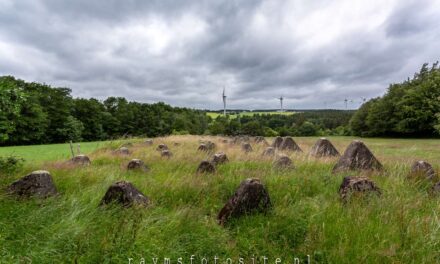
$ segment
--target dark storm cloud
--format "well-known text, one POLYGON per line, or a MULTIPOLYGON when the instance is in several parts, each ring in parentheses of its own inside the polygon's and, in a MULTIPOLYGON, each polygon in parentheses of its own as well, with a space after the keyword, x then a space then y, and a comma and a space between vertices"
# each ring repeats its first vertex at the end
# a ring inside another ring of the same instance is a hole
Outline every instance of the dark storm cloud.
POLYGON ((302 108, 316 108, 323 107, 342 108, 344 98, 353 99, 352 108, 358 107, 362 97, 374 97, 382 94, 390 83, 402 81, 419 69, 423 62, 434 62, 440 58, 440 52, 436 46, 440 39, 438 17, 440 13, 440 4, 436 1, 278 1, 173 1, 169 0, 147 1, 118 1, 0 0, 0 75, 10 74, 29 81, 36 81, 72 88, 74 96, 104 98, 110 96, 124 96, 131 100, 147 102, 164 101, 174 105, 215 109, 221 107, 221 90, 226 86, 230 108, 277 108, 276 96, 285 95, 287 107, 302 108))
POLYGON ((386 28, 386 32, 389 36, 398 37, 414 36, 426 30, 439 29, 438 17, 439 13, 437 10, 431 10, 432 7, 426 3, 430 3, 426 1, 417 2, 419 1, 415 1, 408 3, 404 3, 398 6, 394 12, 390 15, 388 23, 386 28))

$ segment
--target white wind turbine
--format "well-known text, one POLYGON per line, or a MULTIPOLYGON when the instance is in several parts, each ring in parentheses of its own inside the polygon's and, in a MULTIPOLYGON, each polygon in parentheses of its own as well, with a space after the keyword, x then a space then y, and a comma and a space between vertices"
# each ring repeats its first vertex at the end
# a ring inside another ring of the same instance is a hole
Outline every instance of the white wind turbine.
POLYGON ((227 97, 225 93, 225 89, 224 87, 222 96, 224 109, 223 109, 224 111, 223 112, 226 117, 226 99, 227 97))
POLYGON ((284 100, 283 96, 280 96, 280 98, 276 98, 280 100, 280 112, 283 112, 284 111, 283 106, 283 100, 284 100))

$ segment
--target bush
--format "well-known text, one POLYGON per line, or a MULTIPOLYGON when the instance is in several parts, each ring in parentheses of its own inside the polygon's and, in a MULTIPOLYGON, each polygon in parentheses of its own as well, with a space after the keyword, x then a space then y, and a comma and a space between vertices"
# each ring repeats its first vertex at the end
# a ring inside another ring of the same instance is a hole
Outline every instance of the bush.
POLYGON ((287 128, 285 127, 281 127, 277 129, 277 132, 279 136, 283 137, 288 136, 292 136, 292 132, 287 128))
POLYGON ((308 121, 306 121, 297 129, 296 134, 298 136, 315 136, 318 134, 318 130, 316 126, 312 123, 308 121))
POLYGON ((173 130, 172 133, 172 135, 189 135, 190 133, 188 131, 184 130, 173 130))
POLYGON ((8 156, 10 157, 0 157, 0 173, 11 173, 16 171, 23 166, 24 159, 21 159, 23 158, 12 156, 8 156))
POLYGON ((264 134, 263 129, 260 123, 256 121, 251 121, 242 125, 242 126, 241 130, 242 134, 253 136, 260 136, 264 134))
POLYGON ((350 136, 351 134, 351 132, 349 128, 350 127, 340 126, 330 131, 329 135, 336 136, 350 136))
POLYGON ((274 130, 269 127, 263 127, 264 135, 266 137, 275 137, 279 135, 277 132, 277 131, 274 130))

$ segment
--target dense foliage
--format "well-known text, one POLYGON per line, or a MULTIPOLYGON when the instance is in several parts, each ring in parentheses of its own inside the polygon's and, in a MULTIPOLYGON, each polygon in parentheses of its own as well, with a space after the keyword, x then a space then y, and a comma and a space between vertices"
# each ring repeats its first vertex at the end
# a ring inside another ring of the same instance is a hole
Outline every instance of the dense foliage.
POLYGON ((405 81, 403 83, 390 85, 386 94, 382 97, 373 99, 365 103, 356 113, 350 121, 350 126, 353 134, 360 136, 382 136, 405 137, 430 137, 437 136, 440 131, 440 70, 437 62, 430 67, 426 64, 423 65, 419 73, 416 73, 413 78, 405 81))
POLYGON ((331 110, 307 110, 289 115, 259 114, 239 116, 235 118, 219 116, 214 121, 210 123, 209 132, 215 135, 235 135, 242 134, 255 136, 260 135, 271 137, 272 136, 309 136, 332 135, 349 135, 348 125, 349 121, 353 114, 353 111, 331 110))
POLYGON ((22 167, 24 162, 25 161, 21 158, 14 156, 8 156, 4 157, 0 156, 0 174, 5 173, 11 173, 16 171, 22 167))
POLYGON ((110 97, 102 102, 95 99, 72 98, 70 89, 64 88, 54 88, 46 84, 28 83, 10 76, 0 77, 0 145, 15 145, 65 142, 71 140, 76 141, 83 140, 87 141, 102 140, 120 137, 125 135, 138 136, 158 136, 171 134, 176 131, 180 133, 201 134, 206 130, 209 120, 204 111, 173 107, 162 103, 148 104, 129 102, 124 98, 110 97))

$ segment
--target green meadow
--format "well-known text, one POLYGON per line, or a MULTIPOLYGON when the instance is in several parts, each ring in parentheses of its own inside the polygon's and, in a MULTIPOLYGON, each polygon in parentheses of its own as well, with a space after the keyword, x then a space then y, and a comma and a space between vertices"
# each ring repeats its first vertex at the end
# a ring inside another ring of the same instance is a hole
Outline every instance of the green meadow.
MULTIPOLYGON (((71 151, 70 144, 66 143, 64 144, 55 144, 45 145, 25 146, 0 147, 0 156, 15 156, 20 157, 24 159, 29 162, 37 162, 55 160, 60 160, 67 159, 72 156, 71 151)), ((105 145, 109 142, 83 142, 79 143, 80 151, 85 154, 88 154, 105 145)), ((73 143, 73 149, 75 153, 78 151, 78 143, 73 143)))
MULTIPOLYGON (((440 161, 440 140, 420 139, 362 139, 383 164, 385 170, 368 174, 382 190, 382 196, 355 200, 345 205, 339 200, 338 189, 344 176, 364 174, 356 171, 333 175, 331 171, 337 159, 316 159, 306 155, 318 137, 299 137, 294 139, 305 153, 288 153, 295 165, 294 169, 280 171, 272 167, 273 160, 260 156, 265 146, 252 143, 253 152, 244 155, 239 146, 222 143, 221 138, 196 136, 172 136, 163 138, 155 138, 153 146, 144 145, 142 139, 132 140, 131 156, 118 156, 112 152, 127 141, 81 143, 81 151, 91 157, 92 163, 89 167, 75 167, 66 163, 71 154, 69 144, 0 148, 0 156, 13 154, 25 158, 24 166, 12 174, 0 173, 0 263, 143 263, 164 262, 165 257, 173 263, 190 263, 211 264, 216 256, 219 263, 240 263, 238 258, 243 258, 244 263, 263 263, 267 256, 267 263, 275 263, 277 257, 284 263, 294 263, 296 257, 304 264, 308 258, 314 263, 440 263, 440 198, 429 194, 429 184, 406 179, 412 161, 421 159, 429 161, 438 172, 440 161), (259 178, 266 186, 274 207, 266 214, 252 214, 233 220, 223 227, 218 224, 216 218, 219 211, 241 182, 247 178, 259 178), (8 195, 5 189, 14 181, 39 168, 50 171, 60 195, 45 199, 21 199, 8 195), (110 184, 122 180, 129 181, 153 201, 148 208, 122 208, 118 206, 100 207, 99 203, 110 184), (195 174, 198 164, 210 156, 196 150, 201 139, 215 141, 218 151, 224 151, 231 162, 219 166, 214 174, 195 174), (150 168, 149 172, 127 171, 126 166, 131 158, 141 158, 150 168), (155 149, 159 143, 166 143, 173 153, 172 159, 163 159, 155 149)), ((341 154, 354 138, 348 137, 329 137, 341 154)))

